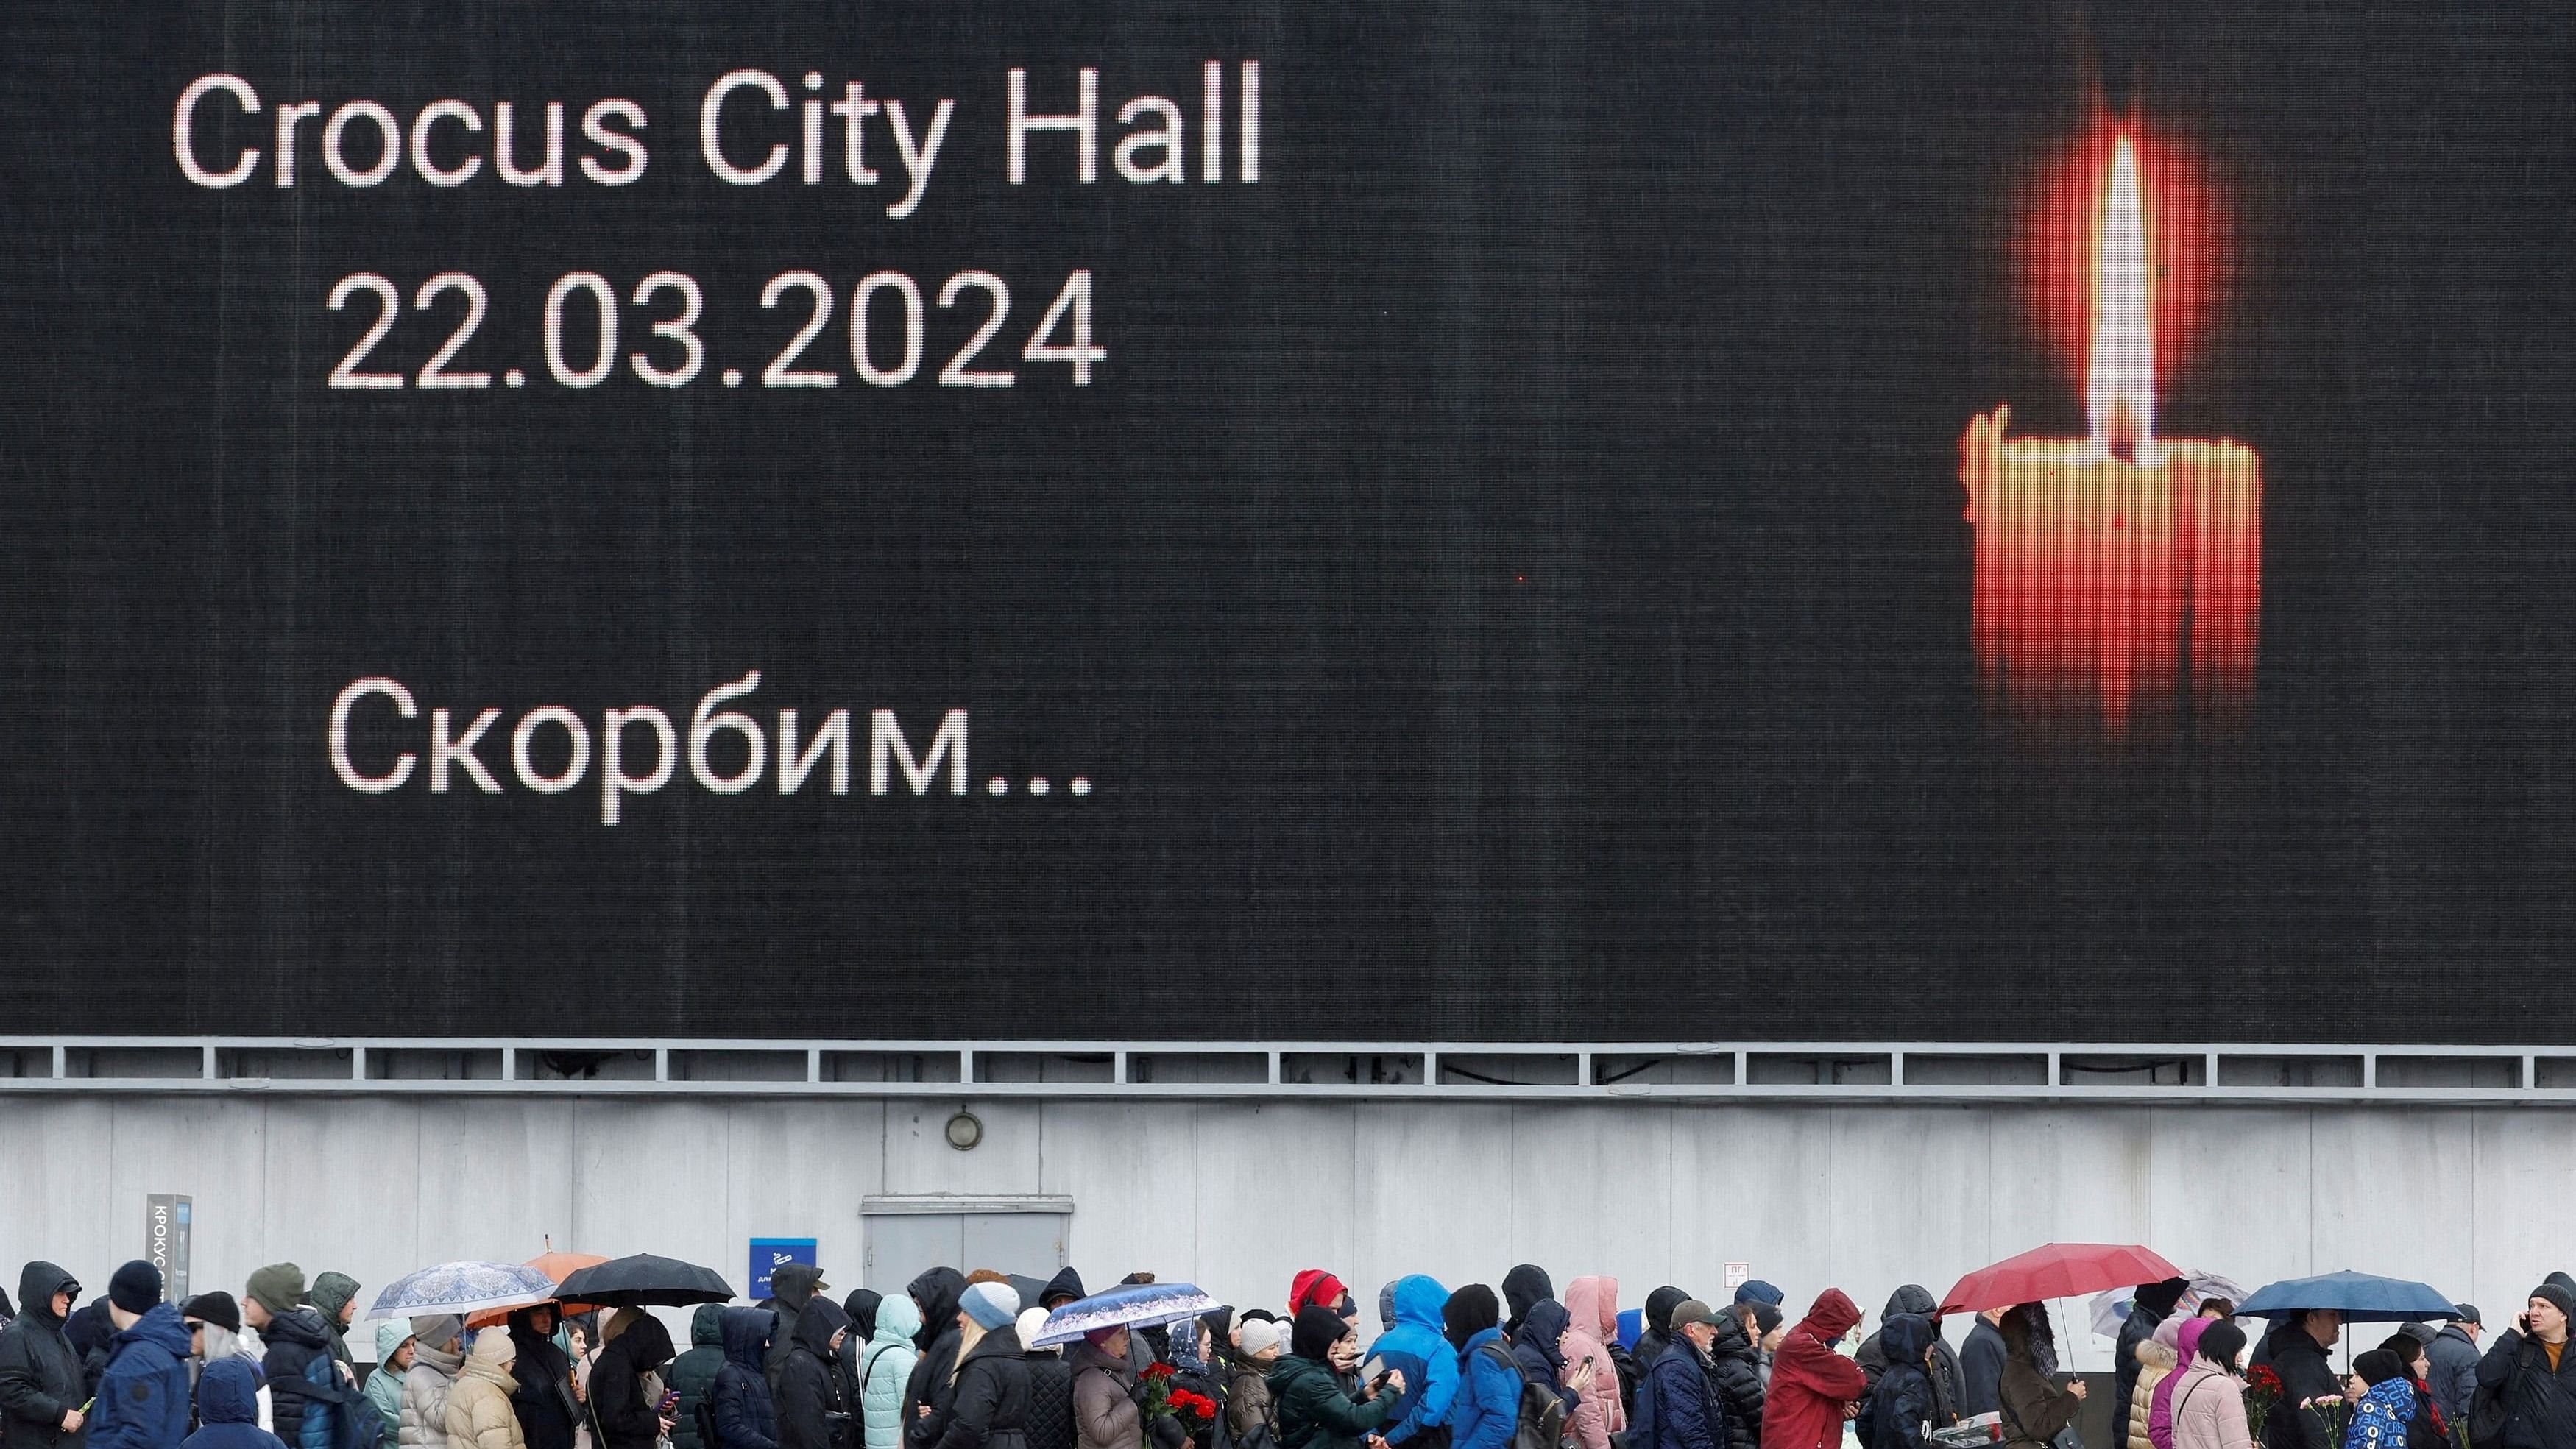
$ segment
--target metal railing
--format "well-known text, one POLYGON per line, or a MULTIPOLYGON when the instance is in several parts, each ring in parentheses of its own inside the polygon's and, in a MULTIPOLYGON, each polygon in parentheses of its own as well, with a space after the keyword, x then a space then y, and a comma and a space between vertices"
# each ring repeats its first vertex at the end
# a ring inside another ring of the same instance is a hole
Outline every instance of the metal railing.
POLYGON ((2231 1103, 2300 1101, 2576 1104, 2576 1046, 2382 1046, 2052 1043, 1488 1043, 492 1038, 148 1037, 0 1037, 0 1092, 779 1096, 905 1098, 1263 1098, 1415 1100, 1813 1101, 2231 1103))

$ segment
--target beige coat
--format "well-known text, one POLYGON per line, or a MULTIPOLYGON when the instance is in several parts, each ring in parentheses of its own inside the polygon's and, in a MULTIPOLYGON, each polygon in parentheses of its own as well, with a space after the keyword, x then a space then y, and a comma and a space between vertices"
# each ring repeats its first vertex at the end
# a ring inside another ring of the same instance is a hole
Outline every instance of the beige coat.
MULTIPOLYGON (((511 1400, 518 1385, 505 1369, 479 1354, 467 1362, 448 1393, 444 1408, 446 1449, 527 1449, 511 1400)), ((487 1336, 507 1340, 496 1330, 487 1330, 487 1336)))

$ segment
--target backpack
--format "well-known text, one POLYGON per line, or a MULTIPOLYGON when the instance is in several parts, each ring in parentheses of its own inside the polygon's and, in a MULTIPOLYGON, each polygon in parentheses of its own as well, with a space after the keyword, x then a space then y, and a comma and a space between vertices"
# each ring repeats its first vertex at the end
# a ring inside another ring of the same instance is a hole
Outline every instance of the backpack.
MULTIPOLYGON (((1229 1430, 1230 1402, 1234 1396, 1230 1381, 1220 1410, 1211 1428, 1210 1449, 1279 1449, 1279 1441, 1275 1400, 1265 1411, 1261 1420, 1252 1426, 1246 1436, 1237 1440, 1229 1430)), ((1238 1376, 1257 1376, 1257 1370, 1246 1368, 1239 1370, 1238 1376)))
MULTIPOLYGON (((325 1415, 330 1428, 325 1441, 329 1449, 378 1449, 383 1421, 373 1402, 364 1398, 358 1389, 345 1385, 340 1378, 338 1361, 325 1352, 313 1357, 298 1380, 276 1380, 267 1385, 274 1397, 280 1395, 304 1399, 307 1425, 315 1414, 325 1415), (354 1413, 353 1406, 364 1406, 365 1414, 354 1413)), ((301 1445, 290 1445, 287 1449, 301 1449, 301 1445)))
POLYGON ((2469 1442, 2474 1449, 2498 1449, 2512 1416, 2506 1399, 2519 1388, 2525 1369, 2523 1354, 2518 1349, 2510 1376, 2500 1385, 2479 1384, 2474 1392, 2465 1426, 2469 1442))
POLYGON ((1510 1449, 1558 1449, 1567 1441, 1568 1429, 1563 1401, 1551 1390, 1530 1380, 1522 1373, 1516 1360, 1497 1343, 1488 1342, 1478 1350, 1511 1372, 1520 1389, 1517 1404, 1517 1420, 1510 1449))

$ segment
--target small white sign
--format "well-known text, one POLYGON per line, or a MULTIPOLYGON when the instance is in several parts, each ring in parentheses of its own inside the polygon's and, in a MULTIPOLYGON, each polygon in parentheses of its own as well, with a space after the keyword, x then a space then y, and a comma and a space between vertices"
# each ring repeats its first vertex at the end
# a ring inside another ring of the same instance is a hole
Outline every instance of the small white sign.
POLYGON ((1740 1287, 1752 1277, 1749 1262, 1731 1261, 1724 1264, 1725 1278, 1725 1286, 1731 1291, 1740 1287))

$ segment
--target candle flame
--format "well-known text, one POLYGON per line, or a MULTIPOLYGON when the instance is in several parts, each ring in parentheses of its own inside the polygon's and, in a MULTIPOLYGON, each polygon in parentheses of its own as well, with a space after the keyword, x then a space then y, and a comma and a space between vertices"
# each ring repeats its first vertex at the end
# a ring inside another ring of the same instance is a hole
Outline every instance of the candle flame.
POLYGON ((2091 437, 2096 452, 2131 462, 2153 438, 2154 362, 2148 323, 2148 273, 2144 226, 2130 139, 2122 135, 2113 164, 2104 215, 2099 263, 2096 325, 2091 353, 2087 397, 2091 437))

